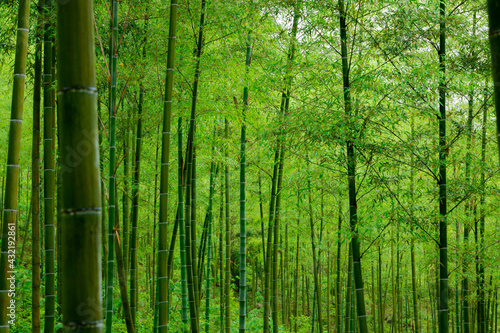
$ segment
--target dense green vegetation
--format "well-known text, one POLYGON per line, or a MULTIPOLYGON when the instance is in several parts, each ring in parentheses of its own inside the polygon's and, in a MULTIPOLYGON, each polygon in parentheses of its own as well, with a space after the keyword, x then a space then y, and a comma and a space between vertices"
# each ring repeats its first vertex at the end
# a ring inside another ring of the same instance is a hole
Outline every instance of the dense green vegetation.
POLYGON ((441 333, 498 332, 499 240, 500 185, 495 110, 499 95, 500 59, 500 1, 417 0, 413 1, 209 1, 189 2, 146 0, 137 1, 45 0, 30 4, 28 0, 13 0, 0 3, 0 170, 2 227, 0 273, 0 332, 313 332, 437 332, 441 333))

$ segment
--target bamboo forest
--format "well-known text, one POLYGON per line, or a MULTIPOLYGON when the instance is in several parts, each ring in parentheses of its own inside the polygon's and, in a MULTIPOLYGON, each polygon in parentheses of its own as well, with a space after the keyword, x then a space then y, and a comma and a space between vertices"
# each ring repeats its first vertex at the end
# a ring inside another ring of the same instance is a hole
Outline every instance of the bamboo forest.
POLYGON ((411 333, 498 333, 500 293, 500 118, 495 115, 500 108, 500 0, 32 0, 1 0, 0 5, 0 169, 1 250, 0 263, 0 333, 222 332, 411 333))

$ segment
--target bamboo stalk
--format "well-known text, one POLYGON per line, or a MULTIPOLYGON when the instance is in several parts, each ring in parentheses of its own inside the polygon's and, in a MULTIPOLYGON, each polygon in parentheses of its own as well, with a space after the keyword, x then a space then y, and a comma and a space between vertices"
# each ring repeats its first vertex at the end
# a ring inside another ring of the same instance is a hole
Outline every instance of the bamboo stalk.
POLYGON ((180 246, 181 280, 181 318, 184 326, 183 331, 187 333, 188 313, 187 283, 186 252, 185 238, 186 236, 184 222, 184 199, 183 195, 182 172, 182 118, 179 116, 178 123, 178 206, 179 204, 178 212, 179 218, 178 216, 180 235, 180 246))
POLYGON ((247 262, 246 249, 247 236, 246 231, 246 147, 246 115, 248 111, 249 87, 249 70, 251 62, 251 33, 248 33, 246 45, 245 77, 246 79, 243 95, 243 113, 242 111, 243 123, 241 129, 240 171, 240 252, 240 262, 239 297, 239 332, 244 333, 246 329, 247 293, 246 260, 247 262))
POLYGON ((115 198, 116 176, 115 172, 116 162, 116 110, 117 112, 116 103, 117 69, 117 64, 118 52, 117 48, 118 20, 118 0, 112 0, 111 34, 110 41, 111 65, 111 76, 109 102, 110 131, 109 142, 109 151, 110 151, 108 195, 109 200, 108 209, 108 248, 106 294, 106 325, 105 329, 106 333, 112 333, 113 311, 114 250, 115 208, 116 203, 115 198))
POLYGON ((36 37, 37 43, 36 45, 34 71, 35 70, 33 100, 33 127, 32 150, 32 201, 31 205, 32 219, 32 291, 32 333, 40 333, 40 282, 40 267, 41 263, 40 252, 40 214, 39 210, 40 206, 40 113, 41 91, 42 53, 43 15, 42 8, 43 4, 43 0, 39 0, 38 5, 38 15, 36 31, 36 37))
POLYGON ((52 8, 52 4, 50 0, 45 0, 44 8, 45 12, 44 45, 43 81, 44 93, 44 128, 43 132, 44 140, 44 214, 45 254, 46 258, 45 265, 45 325, 44 332, 50 333, 54 331, 55 327, 55 301, 56 297, 55 288, 55 236, 54 205, 55 171, 53 146, 54 140, 52 128, 53 114, 52 88, 53 83, 52 70, 52 31, 50 23, 52 8))
MULTIPOLYGON (((211 274, 212 246, 212 232, 213 210, 214 186, 215 179, 214 174, 215 164, 214 159, 215 145, 212 145, 212 160, 210 168, 210 180, 209 203, 208 221, 207 242, 207 254, 206 293, 205 323, 205 332, 208 333, 210 332, 210 284, 212 279, 211 274)), ((215 129, 214 131, 214 140, 215 138, 215 129)))
POLYGON ((101 208, 99 173, 99 157, 98 142, 95 77, 93 18, 93 3, 88 0, 74 0, 58 6, 57 24, 58 38, 58 83, 59 127, 60 143, 62 155, 61 160, 62 191, 61 200, 61 222, 62 232, 61 236, 62 262, 64 269, 62 273, 62 304, 63 326, 66 330, 102 333, 103 327, 101 282, 100 223, 101 208))

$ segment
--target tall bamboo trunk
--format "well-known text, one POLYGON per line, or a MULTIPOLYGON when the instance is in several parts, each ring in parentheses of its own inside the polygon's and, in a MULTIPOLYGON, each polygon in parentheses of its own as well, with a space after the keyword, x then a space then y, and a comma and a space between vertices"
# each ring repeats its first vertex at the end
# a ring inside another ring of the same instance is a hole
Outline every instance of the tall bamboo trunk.
POLYGON ((341 239, 342 235, 342 204, 340 199, 339 201, 338 206, 338 218, 337 241, 337 246, 336 269, 336 323, 337 333, 341 333, 342 321, 342 302, 341 298, 342 290, 341 265, 341 255, 342 243, 341 239))
POLYGON ((231 237, 230 214, 229 178, 229 167, 228 163, 229 155, 228 141, 229 137, 229 123, 227 119, 225 119, 225 155, 226 159, 225 164, 225 276, 224 280, 225 308, 225 333, 231 333, 231 319, 230 306, 231 292, 230 288, 231 278, 231 237))
POLYGON ((192 212, 191 207, 192 201, 191 196, 193 193, 192 189, 193 157, 193 141, 190 141, 191 135, 191 131, 195 131, 193 127, 194 122, 192 118, 189 136, 188 135, 187 154, 186 183, 185 212, 185 244, 187 283, 188 298, 189 302, 190 319, 191 331, 198 332, 199 327, 198 323, 197 306, 196 307, 193 265, 193 257, 192 252, 196 250, 192 248, 191 216, 192 212))
POLYGON ((448 293, 448 276, 447 227, 448 223, 447 218, 447 187, 446 168, 448 149, 446 138, 446 87, 445 64, 445 56, 446 52, 445 45, 445 0, 440 0, 440 40, 438 53, 439 59, 440 80, 438 89, 439 91, 439 182, 439 212, 440 216, 439 223, 439 277, 440 281, 439 306, 439 333, 448 333, 449 326, 448 293))
POLYGON ((54 331, 55 327, 55 235, 54 206, 55 170, 53 144, 54 140, 52 127, 53 115, 53 99, 52 91, 53 87, 52 66, 52 31, 50 23, 52 11, 52 5, 50 0, 46 0, 44 8, 45 12, 44 51, 43 77, 44 97, 44 193, 44 220, 45 254, 46 258, 45 265, 45 327, 44 331, 49 333, 54 331))
MULTIPOLYGON (((354 133, 349 133, 346 144, 347 148, 348 187, 350 211, 350 224, 352 236, 351 240, 351 244, 353 259, 353 267, 357 312, 360 333, 367 333, 368 331, 365 308, 364 291, 360 258, 360 243, 358 235, 358 229, 356 175, 356 158, 354 138, 354 133)), ((342 65, 343 89, 345 113, 348 117, 352 117, 352 108, 350 90, 349 68, 347 50, 347 32, 346 19, 347 15, 344 6, 344 0, 339 0, 340 22, 340 32, 342 65)))
POLYGON ((32 150, 32 201, 31 205, 32 219, 32 319, 32 333, 39 333, 41 324, 40 321, 40 268, 41 263, 40 252, 40 214, 39 210, 40 204, 40 114, 42 58, 41 59, 42 45, 41 40, 43 32, 43 11, 42 13, 43 0, 39 0, 38 5, 38 17, 36 30, 37 42, 36 46, 34 70, 35 74, 34 81, 33 104, 33 127, 32 150))
MULTIPOLYGON (((489 37, 491 58, 492 70, 492 76, 494 85, 494 94, 495 108, 497 115, 500 110, 500 37, 500 2, 493 0, 488 0, 487 2, 489 21, 489 37)), ((497 135, 500 134, 500 117, 496 117, 497 131, 497 135)), ((500 157, 500 140, 497 140, 498 148, 500 157)))
POLYGON ((106 333, 112 333, 113 310, 114 249, 115 209, 116 202, 115 201, 116 173, 115 175, 116 157, 116 95, 117 77, 117 66, 118 52, 117 48, 118 20, 118 0, 112 0, 111 35, 110 40, 111 76, 109 102, 109 114, 110 124, 109 147, 110 154, 108 183, 108 242, 107 240, 108 248, 106 294, 106 312, 105 316, 106 320, 106 333))
POLYGON ((294 302, 294 318, 295 316, 294 332, 297 333, 298 331, 298 322, 299 324, 298 316, 299 310, 298 312, 299 304, 298 300, 299 296, 299 259, 300 237, 300 226, 301 216, 300 211, 301 213, 300 206, 300 188, 298 185, 297 192, 297 229, 296 231, 297 235, 296 246, 295 269, 295 286, 294 297, 295 295, 294 302))
POLYGON ((201 0, 201 12, 196 51, 195 52, 196 60, 191 107, 190 127, 188 138, 188 152, 187 161, 188 165, 186 193, 186 234, 188 237, 186 240, 187 252, 188 277, 188 289, 190 293, 190 307, 192 323, 192 331, 199 331, 200 286, 201 282, 199 278, 196 250, 197 246, 196 235, 196 164, 195 150, 196 110, 200 72, 201 55, 203 48, 203 36, 205 16, 205 0, 201 0))
POLYGON ((278 333, 279 329, 279 308, 278 299, 279 295, 278 290, 278 259, 280 242, 279 241, 279 230, 281 197, 282 188, 284 156, 284 151, 281 145, 281 150, 278 169, 277 191, 276 196, 276 207, 274 223, 273 228, 273 239, 272 272, 272 311, 273 329, 273 333, 278 333))
POLYGON ((184 222, 184 202, 182 176, 182 118, 179 116, 178 123, 178 220, 180 233, 179 236, 180 258, 181 270, 181 319, 183 323, 183 332, 187 332, 188 314, 187 280, 186 263, 186 249, 185 240, 186 236, 184 222))
MULTIPOLYGON (((168 223, 169 176, 170 154, 171 124, 172 112, 174 72, 175 53, 177 18, 177 0, 170 0, 170 14, 168 44, 167 67, 165 83, 165 96, 163 112, 162 139, 161 162, 160 191, 159 226, 158 271, 158 300, 159 304, 158 325, 159 333, 166 333, 168 330, 169 293, 170 277, 168 270, 167 258, 169 254, 167 241, 168 239, 168 223)), ((182 189, 182 180, 180 180, 181 184, 182 189)), ((182 157, 182 153, 179 157, 182 157)))
POLYGON ((132 204, 132 221, 130 243, 130 292, 131 316, 135 329, 136 327, 136 315, 138 303, 138 265, 137 250, 138 226, 139 204, 139 190, 140 174, 142 131, 142 114, 144 95, 144 89, 141 83, 140 87, 139 100, 138 115, 136 139, 136 146, 134 172, 134 180, 132 204))
MULTIPOLYGON (((215 168, 215 155, 214 157, 215 149, 215 145, 212 145, 212 161, 210 167, 210 183, 209 200, 208 219, 207 242, 207 256, 206 279, 206 296, 205 319, 205 332, 208 333, 210 332, 210 310, 211 288, 210 284, 212 279, 211 274, 211 267, 213 254, 212 242, 213 208, 214 188, 215 178, 214 174, 215 168)), ((215 139, 215 128, 214 130, 214 141, 215 139)))
MULTIPOLYGON (((309 208, 309 216, 311 235, 311 243, 313 263, 314 292, 315 297, 313 301, 313 317, 314 319, 315 313, 315 308, 317 305, 317 309, 319 328, 319 332, 322 333, 323 332, 321 304, 321 287, 319 279, 319 261, 316 254, 315 232, 314 227, 314 221, 312 205, 311 184, 310 179, 308 179, 308 184, 309 192, 308 190, 309 208)), ((313 319, 312 324, 312 332, 314 332, 314 327, 315 323, 313 319)))
POLYGON ((269 333, 269 319, 271 307, 270 304, 271 264, 272 252, 271 253, 272 243, 272 233, 274 222, 275 211, 276 193, 278 171, 279 151, 279 145, 275 151, 275 160, 273 168, 273 172, 271 188, 271 195, 270 202, 269 219, 267 245, 265 253, 265 260, 264 264, 265 268, 264 308, 264 333, 269 333))
POLYGON ((129 225, 130 219, 129 200, 130 202, 129 193, 130 160, 130 128, 132 124, 129 110, 127 110, 126 126, 125 130, 124 143, 124 155, 123 160, 124 170, 123 185, 122 208, 123 218, 122 230, 123 242, 122 250, 124 265, 124 273, 128 278, 129 260, 129 225))
POLYGON ((247 330, 245 324, 247 308, 247 289, 246 266, 247 257, 246 256, 246 172, 246 114, 248 109, 249 87, 249 69, 251 61, 251 35, 249 32, 247 39, 245 68, 245 76, 246 80, 243 92, 243 122, 241 130, 240 170, 240 252, 240 264, 239 299, 239 332, 243 333, 247 330))
POLYGON ((117 264, 118 278, 121 298, 123 310, 123 314, 126 324, 127 329, 127 333, 135 333, 135 329, 131 319, 130 304, 128 299, 127 286, 127 276, 125 272, 125 266, 124 264, 121 244, 121 240, 119 236, 118 230, 115 230, 115 235, 114 239, 115 243, 115 248, 117 264))
POLYGON ((59 131, 61 151, 61 170, 62 182, 61 205, 61 255, 63 268, 62 275, 62 309, 63 327, 75 331, 83 330, 90 333, 101 333, 103 330, 100 247, 101 231, 100 224, 101 206, 100 193, 97 112, 96 108, 97 96, 95 77, 93 18, 93 3, 88 0, 74 0, 58 6, 57 24, 58 48, 58 79, 59 131))
POLYGON ((481 185, 479 226, 476 225, 476 244, 478 247, 476 260, 477 262, 476 266, 478 291, 477 314, 477 333, 486 333, 485 320, 485 294, 484 257, 483 251, 484 249, 485 214, 485 204, 486 200, 485 195, 486 186, 485 188, 486 152, 486 146, 487 142, 486 135, 486 127, 488 116, 488 110, 485 102, 483 110, 482 128, 481 149, 481 185))
MULTIPOLYGON (((463 333, 469 333, 470 329, 470 323, 469 314, 470 310, 469 301, 469 283, 467 275, 468 273, 468 264, 465 260, 463 268, 462 291, 462 313, 461 311, 462 323, 461 327, 463 333)), ((470 174, 471 158, 472 138, 473 132, 472 128, 473 112, 473 96, 471 92, 469 96, 469 106, 467 122, 467 147, 465 171, 466 182, 472 187, 470 174)), ((472 215, 472 200, 468 200, 465 207, 466 220, 464 224, 464 253, 467 254, 469 246, 469 233, 471 222, 470 220, 472 215)))
MULTIPOLYGON (((411 273, 412 287, 413 308, 414 322, 414 329, 415 333, 420 333, 419 317, 418 312, 417 282, 416 270, 415 253, 415 238, 416 237, 412 236, 410 246, 411 273)), ((412 153, 410 161, 410 192, 411 216, 412 220, 411 227, 411 231, 413 232, 415 223, 414 208, 414 183, 415 177, 414 160, 414 156, 412 153)), ((411 143, 413 146, 414 138, 414 130, 415 126, 414 121, 414 114, 412 111, 411 118, 411 143)))

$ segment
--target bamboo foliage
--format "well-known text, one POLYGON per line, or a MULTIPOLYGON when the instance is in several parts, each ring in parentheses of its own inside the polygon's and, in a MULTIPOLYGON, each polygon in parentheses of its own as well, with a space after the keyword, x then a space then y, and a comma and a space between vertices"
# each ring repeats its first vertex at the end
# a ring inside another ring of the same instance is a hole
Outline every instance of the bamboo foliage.
POLYGON ((97 126, 97 94, 95 77, 93 17, 93 2, 88 0, 74 0, 66 3, 59 3, 57 16, 58 56, 58 95, 59 115, 58 120, 61 151, 61 175, 62 179, 61 212, 61 257, 64 270, 62 270, 62 323, 66 330, 101 333, 103 329, 103 314, 101 286, 101 253, 100 249, 101 231, 100 225, 101 207, 100 196, 98 135, 97 126))
POLYGON ((17 38, 14 68, 12 97, 9 133, 9 142, 7 158, 7 173, 6 177, 3 210, 2 236, 0 262, 0 332, 4 333, 9 332, 9 319, 11 318, 7 309, 11 301, 11 297, 7 291, 10 289, 10 279, 14 278, 13 272, 15 256, 8 250, 15 250, 16 228, 16 222, 18 211, 18 205, 17 201, 19 178, 21 139, 25 82, 27 49, 29 26, 29 12, 30 0, 21 0, 19 4, 17 26, 17 38))

